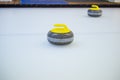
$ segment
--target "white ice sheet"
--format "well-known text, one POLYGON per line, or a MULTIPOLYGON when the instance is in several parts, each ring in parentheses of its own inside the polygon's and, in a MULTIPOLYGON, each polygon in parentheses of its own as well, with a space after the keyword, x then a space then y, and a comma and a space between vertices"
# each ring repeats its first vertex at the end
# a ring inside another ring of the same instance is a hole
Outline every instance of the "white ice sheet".
POLYGON ((0 80, 120 80, 120 15, 120 8, 102 8, 103 12, 102 16, 98 18, 94 18, 87 16, 87 8, 1 8, 0 11, 0 80), (48 43, 47 38, 47 32, 52 28, 54 23, 64 23, 68 25, 68 26, 73 32, 75 36, 72 44, 64 46, 58 46, 48 43))

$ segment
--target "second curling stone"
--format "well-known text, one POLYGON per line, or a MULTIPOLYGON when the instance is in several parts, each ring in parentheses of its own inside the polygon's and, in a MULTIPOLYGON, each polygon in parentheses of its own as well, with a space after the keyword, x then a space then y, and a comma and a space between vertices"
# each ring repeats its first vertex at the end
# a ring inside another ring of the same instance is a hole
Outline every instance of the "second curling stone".
POLYGON ((47 38, 49 42, 54 44, 61 45, 68 44, 72 42, 74 37, 73 34, 74 33, 70 30, 68 28, 65 24, 56 24, 54 25, 55 27, 53 29, 48 32, 47 37, 47 38))
POLYGON ((96 5, 91 5, 93 6, 89 9, 88 10, 88 15, 92 17, 98 17, 102 15, 102 10, 96 5))

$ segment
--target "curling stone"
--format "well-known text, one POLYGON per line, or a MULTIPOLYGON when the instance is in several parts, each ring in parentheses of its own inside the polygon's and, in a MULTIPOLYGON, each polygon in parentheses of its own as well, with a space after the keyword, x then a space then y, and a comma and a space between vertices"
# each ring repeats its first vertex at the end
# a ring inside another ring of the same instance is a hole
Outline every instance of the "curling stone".
POLYGON ((92 17, 98 17, 102 15, 102 10, 96 5, 91 5, 93 6, 89 9, 88 10, 88 15, 92 17))
POLYGON ((61 45, 68 44, 72 42, 74 37, 73 34, 74 33, 70 30, 68 28, 65 24, 57 24, 53 25, 55 26, 53 29, 48 32, 47 37, 48 41, 53 44, 61 45))

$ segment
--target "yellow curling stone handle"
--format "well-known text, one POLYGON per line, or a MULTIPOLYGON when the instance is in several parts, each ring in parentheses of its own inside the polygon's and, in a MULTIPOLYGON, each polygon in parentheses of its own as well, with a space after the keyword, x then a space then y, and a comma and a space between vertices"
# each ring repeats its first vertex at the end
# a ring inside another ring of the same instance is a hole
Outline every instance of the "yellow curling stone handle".
POLYGON ((92 10, 99 10, 101 9, 97 6, 99 5, 91 5, 93 6, 89 9, 92 10))
POLYGON ((70 32, 70 31, 66 25, 64 24, 54 24, 54 27, 51 31, 51 32, 56 33, 66 33, 70 32))

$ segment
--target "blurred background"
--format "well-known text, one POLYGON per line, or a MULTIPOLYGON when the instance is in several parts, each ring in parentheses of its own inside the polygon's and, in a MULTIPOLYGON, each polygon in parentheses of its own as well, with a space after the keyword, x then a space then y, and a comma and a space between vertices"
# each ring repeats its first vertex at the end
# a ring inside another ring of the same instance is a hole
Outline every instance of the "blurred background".
POLYGON ((0 4, 61 4, 59 5, 68 4, 109 4, 116 3, 120 3, 120 0, 0 0, 0 4))

